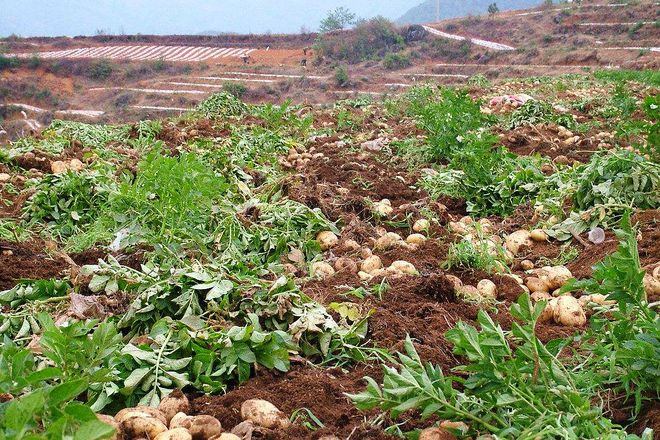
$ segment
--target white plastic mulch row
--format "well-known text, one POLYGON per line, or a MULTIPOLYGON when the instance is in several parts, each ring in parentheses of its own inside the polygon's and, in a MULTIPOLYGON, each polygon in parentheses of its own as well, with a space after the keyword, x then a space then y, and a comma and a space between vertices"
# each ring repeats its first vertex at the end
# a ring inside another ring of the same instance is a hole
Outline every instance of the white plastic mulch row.
POLYGON ((657 22, 649 21, 643 21, 641 22, 624 22, 602 23, 591 22, 585 23, 580 23, 579 26, 599 27, 618 26, 644 25, 653 25, 657 22))
POLYGON ((449 39, 460 41, 464 41, 468 40, 477 45, 486 47, 494 50, 503 51, 511 51, 516 49, 514 47, 503 44, 485 40, 479 39, 469 38, 462 36, 454 34, 450 34, 436 29, 428 26, 423 27, 430 33, 434 35, 449 39))
MULTIPOLYGON (((279 78, 299 79, 303 78, 310 79, 316 79, 320 80, 327 79, 330 77, 325 76, 303 75, 281 74, 261 73, 239 72, 223 72, 227 75, 244 76, 266 77, 279 78)), ((221 78, 209 76, 196 77, 199 79, 216 80, 224 80, 224 78, 221 78)))
POLYGON ((176 107, 166 107, 156 106, 138 105, 134 105, 130 107, 132 108, 159 111, 177 111, 184 112, 190 110, 186 108, 176 107))
POLYGON ((43 52, 14 54, 16 56, 23 58, 35 56, 46 59, 73 58, 94 58, 139 60, 189 61, 204 61, 212 59, 247 56, 257 49, 183 46, 111 46, 43 52))
MULTIPOLYGON (((105 114, 105 111, 91 110, 79 110, 69 109, 67 110, 55 110, 53 113, 63 115, 82 116, 91 117, 99 117, 105 114)), ((0 104, 0 107, 17 107, 29 111, 36 113, 44 113, 49 111, 49 110, 26 104, 20 103, 9 103, 7 104, 0 104)))
POLYGON ((89 91, 101 91, 118 90, 138 92, 146 93, 161 94, 197 94, 202 95, 207 93, 206 91, 194 90, 177 90, 161 89, 143 88, 121 87, 99 87, 97 88, 90 88, 89 91))

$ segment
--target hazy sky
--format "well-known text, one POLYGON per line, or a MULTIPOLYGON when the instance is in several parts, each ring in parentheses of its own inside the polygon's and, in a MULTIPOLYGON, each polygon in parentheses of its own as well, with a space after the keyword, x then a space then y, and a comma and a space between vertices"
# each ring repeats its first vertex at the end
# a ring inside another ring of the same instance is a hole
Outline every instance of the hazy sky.
POLYGON ((108 30, 112 33, 175 34, 192 34, 208 31, 235 32, 246 33, 250 32, 261 33, 268 31, 279 33, 297 32, 304 26, 314 31, 327 11, 338 6, 346 6, 363 18, 382 15, 392 19, 398 18, 410 8, 418 4, 422 0, 0 0, 0 37, 14 33, 23 36, 92 35, 99 29, 108 30))

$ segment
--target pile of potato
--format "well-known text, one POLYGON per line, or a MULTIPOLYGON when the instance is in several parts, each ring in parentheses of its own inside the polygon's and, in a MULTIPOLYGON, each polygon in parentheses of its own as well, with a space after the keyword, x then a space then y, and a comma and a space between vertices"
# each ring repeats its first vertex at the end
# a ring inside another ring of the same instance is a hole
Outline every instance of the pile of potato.
MULTIPOLYGON (((354 240, 346 240, 342 245, 345 251, 359 253, 360 257, 358 261, 349 257, 341 257, 335 261, 334 266, 324 261, 314 262, 311 267, 311 276, 323 279, 331 277, 337 272, 344 272, 357 273, 361 280, 367 281, 380 276, 389 276, 393 277, 407 275, 420 275, 412 263, 402 260, 394 261, 389 267, 385 268, 380 257, 374 254, 370 248, 362 246, 354 240)), ((399 247, 413 248, 427 240, 424 235, 416 233, 409 236, 405 242, 399 234, 382 230, 379 238, 374 241, 374 249, 381 250, 387 250, 399 247)), ((317 240, 324 251, 332 249, 340 243, 338 237, 332 231, 323 231, 317 235, 317 240)))
POLYGON ((141 406, 122 410, 113 417, 105 415, 97 415, 100 420, 114 427, 116 432, 112 440, 239 440, 251 438, 252 432, 261 429, 286 429, 290 424, 289 418, 271 403, 264 400, 253 399, 243 402, 241 409, 241 416, 243 421, 229 432, 225 432, 220 421, 214 417, 209 415, 189 416, 190 406, 188 399, 180 391, 175 391, 169 396, 163 398, 158 408, 147 407, 141 406))
POLYGON ((291 148, 288 153, 287 158, 279 158, 279 164, 285 168, 289 168, 302 169, 313 159, 323 158, 325 154, 321 153, 316 153, 315 147, 311 147, 307 152, 302 146, 297 149, 291 148))
POLYGON ((51 163, 51 170, 53 174, 61 174, 69 170, 77 172, 82 170, 84 168, 84 164, 78 159, 74 158, 69 161, 55 161, 51 163))

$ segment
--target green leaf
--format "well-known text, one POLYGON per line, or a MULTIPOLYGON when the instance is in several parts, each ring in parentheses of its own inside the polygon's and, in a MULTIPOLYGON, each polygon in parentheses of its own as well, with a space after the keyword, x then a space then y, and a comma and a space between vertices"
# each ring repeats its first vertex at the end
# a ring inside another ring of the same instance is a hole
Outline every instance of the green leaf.
POLYGON ((74 440, 96 440, 107 439, 113 436, 116 431, 114 427, 99 420, 91 420, 82 424, 73 437, 74 440))

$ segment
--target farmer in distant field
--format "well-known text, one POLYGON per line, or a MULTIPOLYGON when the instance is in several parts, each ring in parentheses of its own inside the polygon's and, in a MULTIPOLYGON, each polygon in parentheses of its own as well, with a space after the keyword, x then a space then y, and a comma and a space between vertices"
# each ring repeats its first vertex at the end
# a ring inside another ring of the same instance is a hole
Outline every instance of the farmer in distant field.
POLYGON ((307 59, 306 57, 301 60, 301 66, 305 68, 307 67, 307 59))
POLYGON ((310 48, 308 47, 304 47, 303 50, 303 54, 306 56, 310 48))
POLYGON ((242 54, 240 58, 242 59, 244 64, 249 64, 250 57, 249 55, 244 53, 245 54, 242 54))

